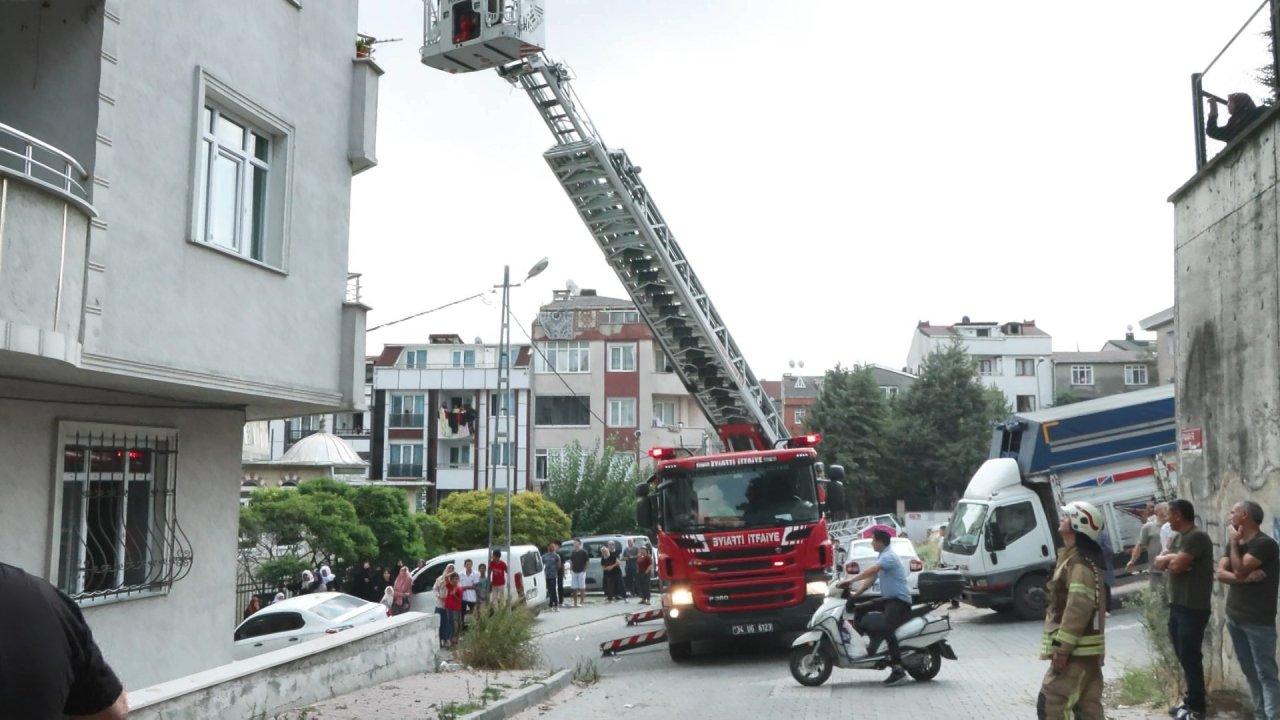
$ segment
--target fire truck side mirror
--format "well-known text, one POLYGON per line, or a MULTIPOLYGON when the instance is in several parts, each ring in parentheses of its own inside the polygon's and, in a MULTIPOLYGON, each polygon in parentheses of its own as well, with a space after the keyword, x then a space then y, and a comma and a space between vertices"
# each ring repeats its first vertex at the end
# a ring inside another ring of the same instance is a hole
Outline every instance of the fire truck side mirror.
POLYGON ((827 482, 826 503, 829 512, 835 514, 843 513, 847 509, 846 500, 846 489, 843 482, 831 480, 827 482))
POLYGON ((643 482, 645 483, 640 483, 635 486, 634 490, 636 498, 641 499, 649 497, 649 482, 643 482))
POLYGON ((653 507, 650 497, 646 497, 638 498, 635 503, 635 520, 638 527, 647 531, 652 529, 654 525, 653 518, 653 507))

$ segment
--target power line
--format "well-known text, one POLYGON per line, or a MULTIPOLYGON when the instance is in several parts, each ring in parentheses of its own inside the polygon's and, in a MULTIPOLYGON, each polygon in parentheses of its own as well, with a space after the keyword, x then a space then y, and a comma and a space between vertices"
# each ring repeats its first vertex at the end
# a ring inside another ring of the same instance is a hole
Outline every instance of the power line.
POLYGON ((478 298, 482 298, 488 292, 480 292, 464 298, 447 303, 446 304, 391 321, 366 329, 366 333, 372 332, 379 329, 419 317, 453 306, 478 298))
MULTIPOLYGON (((512 311, 508 308, 508 315, 521 330, 523 334, 529 342, 532 349, 543 359, 545 366, 549 368, 564 385, 572 397, 582 399, 583 396, 579 395, 555 367, 553 363, 549 362, 545 354, 512 311)), ((584 404, 590 414, 604 426, 609 427, 602 417, 595 412, 591 406, 589 396, 584 404)))

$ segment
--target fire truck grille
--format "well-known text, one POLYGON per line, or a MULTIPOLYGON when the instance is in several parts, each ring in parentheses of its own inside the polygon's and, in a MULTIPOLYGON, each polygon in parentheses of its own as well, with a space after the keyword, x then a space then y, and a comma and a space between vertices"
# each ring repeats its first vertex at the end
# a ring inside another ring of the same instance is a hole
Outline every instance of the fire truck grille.
POLYGON ((762 548, 750 548, 731 550, 712 552, 700 552, 694 554, 696 558, 706 560, 719 560, 749 558, 768 557, 778 555, 778 549, 774 547, 766 547, 762 548))
POLYGON ((763 582, 724 588, 716 588, 708 590, 706 596, 709 610, 723 610, 750 607, 765 607, 782 605, 793 601, 796 591, 794 582, 763 582))

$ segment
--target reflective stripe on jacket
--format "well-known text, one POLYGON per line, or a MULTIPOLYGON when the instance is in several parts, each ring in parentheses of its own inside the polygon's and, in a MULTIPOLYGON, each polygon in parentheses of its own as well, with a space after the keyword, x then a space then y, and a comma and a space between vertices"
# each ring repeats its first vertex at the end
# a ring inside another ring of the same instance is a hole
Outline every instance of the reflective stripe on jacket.
POLYGON ((1072 657, 1104 656, 1104 633, 1103 586, 1098 570, 1079 555, 1075 547, 1060 550, 1053 575, 1047 586, 1048 599, 1040 659, 1048 659, 1056 651, 1067 651, 1072 657))

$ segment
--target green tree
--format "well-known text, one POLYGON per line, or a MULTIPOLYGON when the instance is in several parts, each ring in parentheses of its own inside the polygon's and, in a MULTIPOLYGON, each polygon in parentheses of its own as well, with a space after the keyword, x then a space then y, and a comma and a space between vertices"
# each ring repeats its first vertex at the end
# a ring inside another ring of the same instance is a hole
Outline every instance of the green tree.
POLYGON ((370 530, 376 541, 378 550, 374 560, 386 566, 394 566, 398 559, 411 566, 415 560, 424 557, 425 551, 422 532, 407 508, 404 494, 399 488, 367 485, 349 489, 348 497, 355 510, 358 520, 370 530))
MULTIPOLYGON (((451 494, 442 501, 437 515, 447 532, 448 543, 457 548, 482 548, 488 544, 490 493, 486 491, 470 491, 451 494)), ((554 503, 538 493, 519 493, 512 500, 512 544, 534 544, 540 547, 552 540, 562 540, 570 534, 570 518, 554 503)), ((505 496, 499 495, 494 506, 494 546, 505 543, 505 496)))
POLYGON ((845 468, 847 496, 851 511, 855 508, 866 509, 873 499, 884 495, 885 434, 889 416, 889 406, 870 366, 850 369, 837 365, 835 369, 827 371, 819 393, 810 411, 807 424, 811 431, 822 433, 822 442, 818 447, 820 457, 826 465, 839 464, 845 468))
POLYGON ((424 546, 424 557, 431 558, 448 551, 447 534, 446 529, 442 521, 435 515, 427 513, 414 513, 413 519, 419 530, 424 546))
POLYGON ((982 384, 977 375, 975 361, 966 355, 958 343, 928 355, 919 377, 896 401, 888 435, 889 455, 893 462, 896 494, 909 501, 924 502, 939 510, 949 509, 962 492, 972 473, 987 459, 993 425, 1007 417, 1008 407, 1003 394, 982 384))
POLYGON ((1067 405, 1082 401, 1082 399, 1069 390, 1062 390, 1054 397, 1054 406, 1067 405))
POLYGON ((289 488, 257 488, 250 497, 248 505, 241 509, 240 536, 242 549, 256 549, 256 555, 270 560, 290 554, 311 566, 355 562, 376 552, 377 544, 372 532, 358 520, 353 504, 344 497, 326 492, 303 493, 289 488))
POLYGON ((587 448, 576 442, 566 448, 548 464, 549 479, 545 491, 546 496, 566 512, 572 520, 572 532, 579 535, 610 533, 630 533, 636 530, 634 514, 634 488, 641 478, 638 463, 625 461, 611 446, 587 448))

